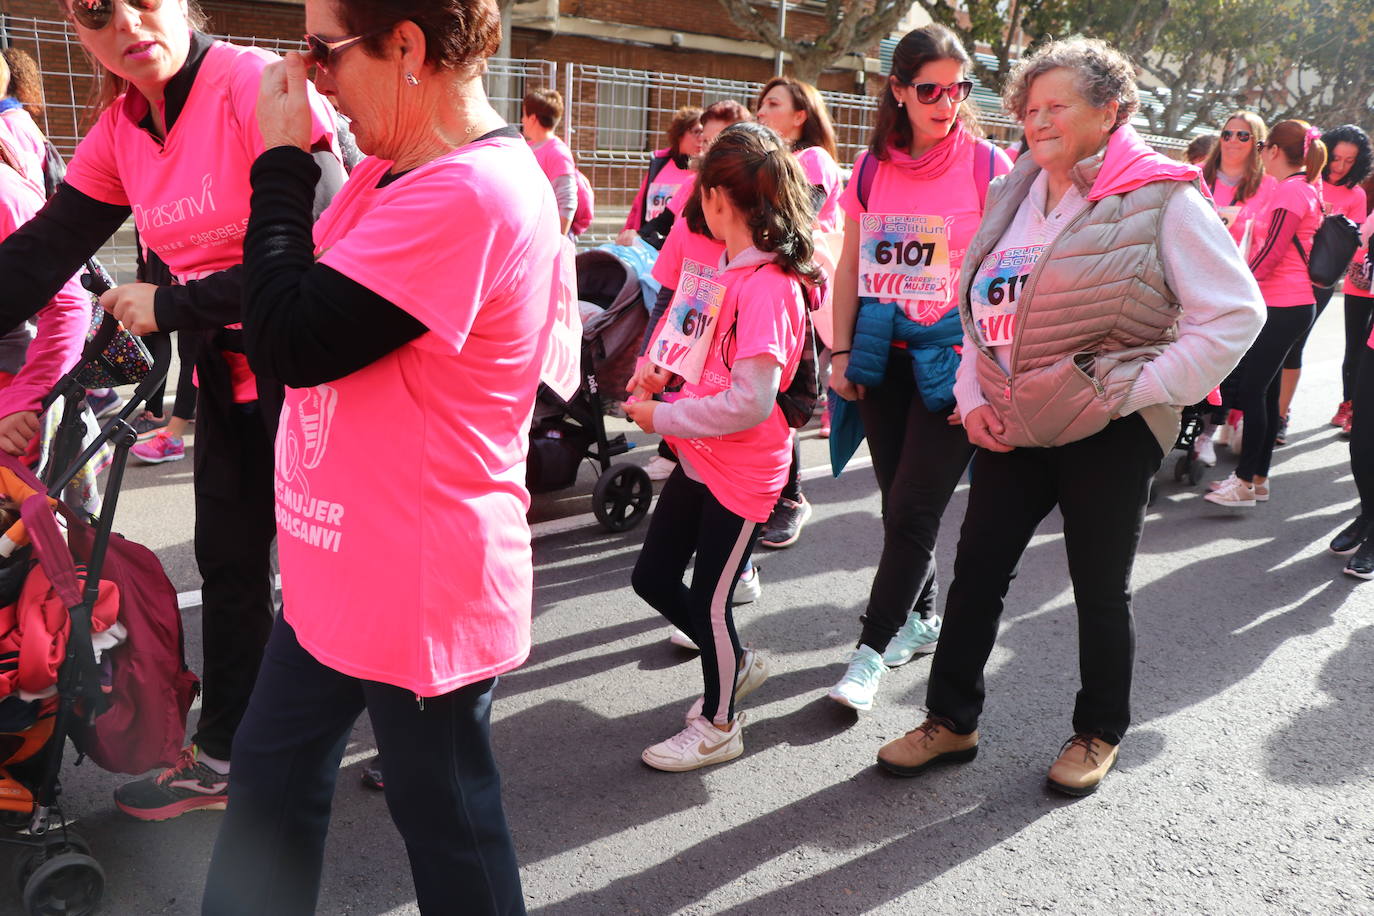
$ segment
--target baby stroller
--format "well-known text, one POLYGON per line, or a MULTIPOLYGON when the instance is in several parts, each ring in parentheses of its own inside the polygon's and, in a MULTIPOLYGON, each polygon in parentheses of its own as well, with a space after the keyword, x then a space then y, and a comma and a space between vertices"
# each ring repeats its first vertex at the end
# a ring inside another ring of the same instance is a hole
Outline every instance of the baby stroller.
MULTIPOLYGON (((1182 409, 1180 430, 1173 448, 1184 452, 1175 461, 1172 470, 1174 481, 1181 483, 1186 479, 1190 485, 1195 485, 1201 480, 1205 466, 1197 458, 1194 447, 1198 437, 1204 431, 1206 414, 1214 408, 1206 400, 1182 409)), ((1147 504, 1153 506, 1157 500, 1158 492, 1152 480, 1147 504)))
MULTIPOLYGON (((175 593, 150 552, 112 535, 112 525, 129 452, 137 437, 128 421, 163 383, 172 358, 166 334, 150 339, 151 355, 111 317, 102 317, 77 365, 44 400, 45 412, 61 400, 64 414, 41 481, 8 455, 0 456, 0 475, 11 498, 23 498, 23 546, 9 536, 22 527, 15 524, 0 541, 0 618, 13 625, 0 639, 18 647, 18 676, 0 699, 0 844, 19 848, 13 869, 26 914, 93 914, 100 907, 105 875, 86 842, 70 828, 59 804, 61 763, 69 736, 80 752, 108 770, 130 765, 113 763, 107 736, 128 726, 128 734, 147 735, 122 717, 143 698, 123 689, 145 658, 130 667, 127 652, 153 644, 145 639, 152 616, 134 608, 149 595, 125 575, 137 561, 157 566, 159 596, 175 605, 175 593), (93 527, 55 502, 74 475, 107 443, 115 445, 103 509, 93 527), (139 380, 134 395, 87 446, 81 407, 86 388, 139 380), (35 694, 24 689, 24 661, 35 639, 48 650, 45 690, 35 694), (48 626, 35 629, 33 605, 24 603, 36 584, 48 626), (64 538, 56 514, 64 516, 69 530, 64 538)), ((182 722, 196 685, 183 663, 182 722)), ((129 760, 139 767, 166 749, 150 748, 129 760)), ((178 617, 169 636, 177 652, 181 635, 178 617)), ((100 292, 100 279, 93 274, 86 279, 91 292, 100 292)))
POLYGON ((647 513, 653 489, 646 472, 634 463, 612 464, 612 459, 629 451, 631 446, 623 432, 609 439, 605 428, 602 390, 621 398, 632 375, 648 319, 636 271, 613 254, 603 250, 587 250, 576 255, 579 307, 583 324, 581 365, 583 381, 572 398, 566 402, 546 386, 540 385, 534 412, 527 469, 527 486, 531 493, 545 493, 572 486, 584 458, 595 461, 601 469, 593 490, 593 514, 608 531, 621 532, 635 527, 647 513))

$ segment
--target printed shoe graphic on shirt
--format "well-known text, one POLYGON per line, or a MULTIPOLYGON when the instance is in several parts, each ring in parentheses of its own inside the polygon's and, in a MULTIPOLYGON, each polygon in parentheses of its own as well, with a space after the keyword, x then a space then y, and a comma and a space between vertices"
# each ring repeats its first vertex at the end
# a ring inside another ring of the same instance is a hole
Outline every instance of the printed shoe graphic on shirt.
POLYGON ((337 391, 328 385, 320 385, 308 391, 298 408, 304 442, 301 458, 302 467, 307 471, 318 467, 324 456, 338 398, 337 391))

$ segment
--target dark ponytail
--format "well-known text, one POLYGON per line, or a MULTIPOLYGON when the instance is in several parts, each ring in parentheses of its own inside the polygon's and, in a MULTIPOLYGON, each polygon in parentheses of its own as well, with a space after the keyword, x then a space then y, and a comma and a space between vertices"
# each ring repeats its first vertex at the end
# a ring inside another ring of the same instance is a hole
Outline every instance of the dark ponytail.
MULTIPOLYGON (((929 63, 944 60, 958 61, 967 72, 971 62, 968 54, 955 34, 946 26, 932 23, 907 33, 894 50, 891 73, 880 95, 875 127, 868 149, 877 159, 887 160, 889 146, 909 151, 913 140, 911 123, 905 111, 899 106, 892 88, 893 80, 903 85, 911 84, 922 67, 929 63)), ((965 100, 959 107, 959 117, 967 128, 976 135, 981 134, 972 100, 965 100)))
POLYGON ((795 157, 775 132, 755 122, 741 122, 727 127, 717 137, 701 162, 694 190, 683 212, 691 231, 712 238, 702 210, 701 197, 704 189, 722 190, 742 213, 751 231, 753 245, 761 251, 774 253, 780 267, 810 286, 821 282, 821 271, 814 261, 812 226, 816 216, 811 196, 811 187, 795 157))

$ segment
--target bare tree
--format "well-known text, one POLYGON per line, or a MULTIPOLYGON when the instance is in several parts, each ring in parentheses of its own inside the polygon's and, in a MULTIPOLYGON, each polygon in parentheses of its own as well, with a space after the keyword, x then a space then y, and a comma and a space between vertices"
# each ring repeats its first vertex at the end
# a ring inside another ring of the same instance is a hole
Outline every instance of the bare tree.
POLYGON ((889 34, 912 7, 914 0, 826 0, 825 27, 815 38, 790 38, 780 33, 773 12, 760 12, 749 0, 719 0, 733 22, 751 36, 792 56, 792 74, 797 78, 814 84, 824 70, 849 53, 863 53, 889 34))

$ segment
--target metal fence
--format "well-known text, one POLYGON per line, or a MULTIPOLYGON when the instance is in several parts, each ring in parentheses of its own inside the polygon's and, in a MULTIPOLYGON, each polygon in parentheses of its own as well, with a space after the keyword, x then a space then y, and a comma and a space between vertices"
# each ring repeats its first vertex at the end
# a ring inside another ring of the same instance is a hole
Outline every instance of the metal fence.
MULTIPOLYGON (((596 222, 578 241, 587 246, 615 238, 646 171, 652 152, 666 144, 666 128, 679 107, 702 107, 730 98, 751 106, 762 83, 540 60, 491 59, 487 64, 486 87, 493 105, 509 122, 519 121, 520 101, 528 90, 541 87, 558 88, 565 98, 565 120, 560 129, 597 194, 596 222)), ((93 69, 78 41, 63 21, 0 16, 0 33, 8 43, 34 55, 44 76, 45 111, 41 126, 61 152, 69 156, 82 136, 89 99, 97 85, 93 69)), ((851 164, 866 144, 877 99, 866 95, 822 92, 836 131, 841 167, 851 164)), ((133 276, 135 250, 131 230, 127 226, 100 254, 121 281, 133 276)), ((1019 127, 1007 114, 983 109, 979 117, 988 135, 1005 142, 1019 134, 1019 127)), ((237 36, 219 36, 238 44, 258 46, 279 53, 303 48, 300 41, 237 36)), ((1187 141, 1146 135, 1145 140, 1160 149, 1175 151, 1185 148, 1187 141)))

